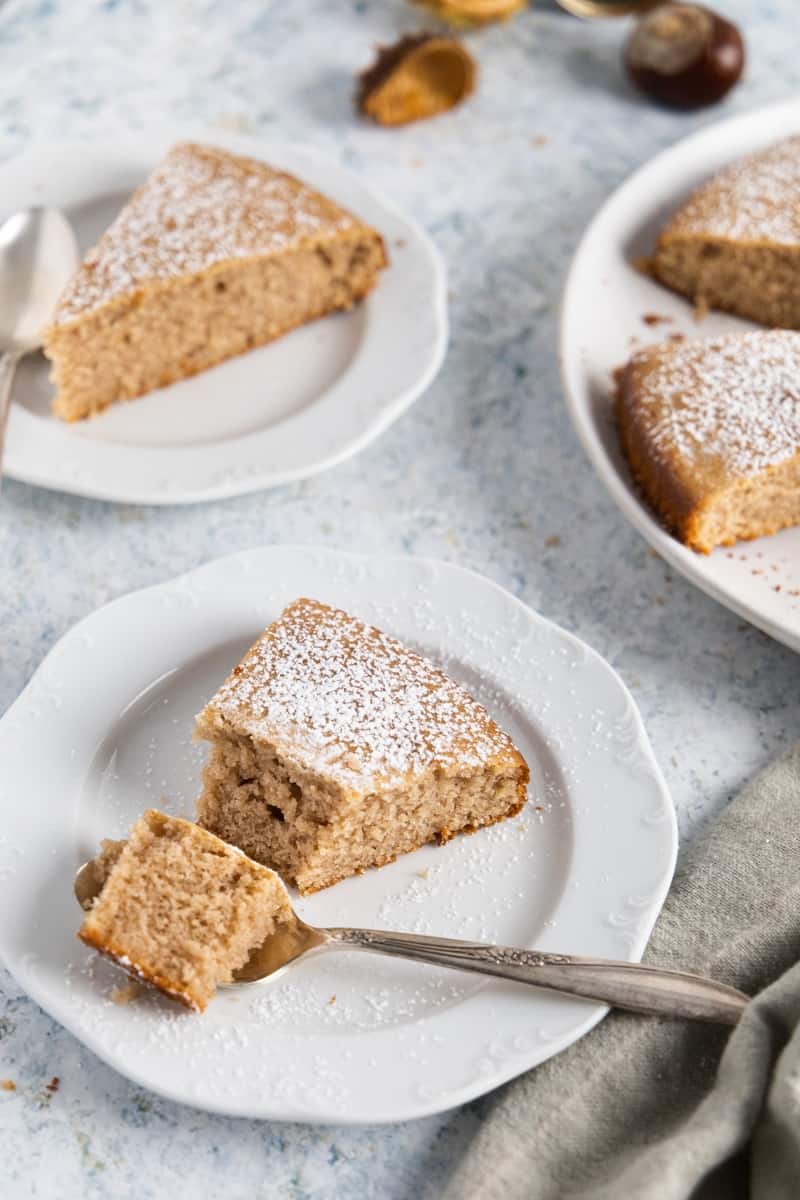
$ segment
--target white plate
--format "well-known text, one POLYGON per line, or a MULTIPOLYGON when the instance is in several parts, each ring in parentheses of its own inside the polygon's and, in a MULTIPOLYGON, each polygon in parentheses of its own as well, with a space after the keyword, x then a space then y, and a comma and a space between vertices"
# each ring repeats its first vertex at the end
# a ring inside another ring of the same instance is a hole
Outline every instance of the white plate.
POLYGON ((652 253, 658 230, 668 216, 697 184, 723 165, 800 130, 800 103, 793 101, 722 122, 693 135, 658 156, 632 176, 612 195, 591 223, 575 255, 564 293, 561 340, 562 368, 568 406, 573 423, 598 474, 625 515, 667 561, 702 589, 773 637, 800 651, 800 528, 704 556, 687 549, 665 531, 636 490, 621 454, 612 415, 612 371, 629 359, 632 350, 678 331, 693 338, 755 327, 752 323, 716 312, 696 323, 690 303, 632 269, 631 258, 652 253), (649 327, 642 319, 650 313, 670 320, 649 327))
POLYGON ((79 912, 72 896, 73 872, 105 836, 121 836, 145 806, 156 804, 192 816, 204 750, 191 742, 192 716, 263 627, 293 598, 306 594, 336 603, 422 649, 467 685, 511 732, 532 767, 531 801, 518 818, 439 847, 425 847, 397 862, 297 902, 301 914, 314 923, 396 928, 634 960, 641 955, 672 875, 677 841, 674 811, 632 699, 613 670, 591 650, 482 577, 447 564, 406 557, 362 557, 328 550, 270 547, 218 560, 172 582, 129 595, 93 613, 59 642, 0 724, 0 951, 22 988, 102 1058, 132 1079, 168 1097, 213 1111, 263 1118, 334 1122, 394 1122, 436 1112, 483 1093, 573 1043, 605 1014, 604 1007, 476 977, 354 952, 330 952, 252 987, 223 989, 201 1018, 153 995, 121 1008, 109 996, 125 977, 76 942, 79 912))
POLYGON ((51 388, 45 358, 39 354, 22 364, 15 387, 5 460, 6 473, 27 482, 103 499, 148 504, 175 504, 220 498, 280 484, 314 474, 363 449, 424 391, 442 364, 447 337, 444 265, 434 245, 417 225, 350 172, 313 152, 207 131, 167 130, 117 138, 111 142, 38 145, 3 166, 3 208, 7 211, 37 203, 63 207, 73 221, 83 249, 94 243, 124 202, 172 144, 188 136, 257 157, 297 174, 377 228, 385 238, 391 263, 366 301, 352 310, 311 323, 266 346, 135 401, 118 405, 92 420, 67 425, 50 415, 51 388))

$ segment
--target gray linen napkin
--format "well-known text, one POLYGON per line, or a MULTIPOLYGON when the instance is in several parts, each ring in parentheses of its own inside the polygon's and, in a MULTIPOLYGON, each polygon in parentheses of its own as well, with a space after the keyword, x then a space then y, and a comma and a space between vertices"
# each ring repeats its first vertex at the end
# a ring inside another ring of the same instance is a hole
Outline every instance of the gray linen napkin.
POLYGON ((687 850, 648 947, 644 961, 701 972, 757 995, 734 1033, 713 1026, 615 1012, 573 1047, 500 1090, 478 1133, 445 1189, 444 1200, 735 1200, 799 1200, 800 1189, 800 745, 751 782, 709 830, 687 850))

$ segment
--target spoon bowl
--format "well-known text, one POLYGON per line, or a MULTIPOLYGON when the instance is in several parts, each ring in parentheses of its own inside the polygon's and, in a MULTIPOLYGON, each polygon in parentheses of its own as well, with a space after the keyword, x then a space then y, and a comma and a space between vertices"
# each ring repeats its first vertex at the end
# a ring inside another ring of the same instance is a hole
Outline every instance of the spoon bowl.
MULTIPOLYGON (((737 1024, 750 998, 730 986, 692 974, 634 963, 540 952, 524 948, 502 947, 452 939, 378 930, 343 928, 314 928, 293 913, 275 929, 234 975, 233 984, 253 983, 267 978, 310 952, 324 947, 366 950, 421 962, 498 977, 600 1002, 636 1012, 709 1021, 730 1025, 737 1024)), ((104 885, 105 873, 92 859, 79 869, 74 884, 75 895, 84 911, 90 908, 104 885)))
POLYGON ((0 468, 2 464, 5 429, 14 375, 20 357, 41 347, 43 331, 51 321, 61 294, 78 267, 80 255, 75 234, 67 218, 57 209, 32 208, 12 214, 0 227, 0 468))

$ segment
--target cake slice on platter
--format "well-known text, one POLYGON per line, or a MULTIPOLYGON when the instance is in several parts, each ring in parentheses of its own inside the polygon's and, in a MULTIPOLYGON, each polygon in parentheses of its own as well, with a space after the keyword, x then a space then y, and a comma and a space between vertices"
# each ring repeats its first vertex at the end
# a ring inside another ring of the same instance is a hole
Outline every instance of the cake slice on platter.
POLYGON ((263 163, 208 146, 184 143, 176 145, 132 197, 86 258, 63 295, 43 340, 57 390, 53 405, 55 414, 70 422, 97 413, 116 401, 130 399, 184 378, 272 340, 302 324, 356 303, 372 289, 388 259, 380 234, 321 193, 295 177, 263 163))
POLYGON ((661 232, 650 269, 661 282, 691 299, 699 307, 725 310, 764 325, 800 329, 800 136, 794 136, 726 167, 700 186, 671 218, 661 232))
POLYGON ((518 813, 526 799, 529 769, 510 739, 476 700, 428 661, 393 638, 338 609, 313 600, 299 598, 269 626, 196 719, 196 734, 212 743, 197 815, 200 824, 275 870, 302 892, 313 892, 366 869, 381 866, 430 841, 443 842, 459 832, 470 832, 518 813))
POLYGON ((617 417, 623 449, 633 474, 650 504, 682 542, 700 552, 773 533, 800 522, 800 332, 777 330, 750 332, 694 341, 668 342, 637 352, 621 374, 617 399, 617 417))

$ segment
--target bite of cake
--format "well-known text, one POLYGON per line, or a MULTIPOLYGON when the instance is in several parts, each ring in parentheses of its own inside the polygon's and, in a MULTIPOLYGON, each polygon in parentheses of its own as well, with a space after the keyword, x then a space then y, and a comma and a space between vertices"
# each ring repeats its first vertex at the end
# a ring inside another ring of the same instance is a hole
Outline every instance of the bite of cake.
POLYGON ((387 862, 430 841, 441 841, 515 815, 524 804, 530 771, 509 737, 467 692, 421 656, 389 636, 338 609, 310 599, 298 599, 269 626, 196 719, 196 734, 212 743, 197 815, 202 825, 276 871, 306 894, 387 862))
POLYGON ((659 237, 651 266, 653 274, 663 283, 686 296, 700 307, 724 310, 769 326, 800 329, 800 136, 794 136, 728 166, 700 186, 666 224, 659 237))
POLYGON ((671 341, 635 353, 621 376, 617 397, 617 419, 624 452, 635 478, 650 504, 682 542, 700 552, 773 533, 800 522, 800 333, 775 329, 678 343, 671 341))
POLYGON ((256 160, 204 145, 178 143, 131 198, 85 260, 60 301, 43 343, 57 390, 53 405, 55 414, 70 422, 97 413, 116 401, 130 399, 189 376, 278 337, 301 324, 355 304, 370 291, 388 260, 381 235, 317 190, 294 177, 256 160))
POLYGON ((275 874, 192 822, 149 809, 134 825, 126 842, 105 842, 94 866, 96 882, 103 885, 77 935, 87 944, 124 967, 130 973, 198 1012, 204 1010, 219 984, 231 982, 234 972, 246 963, 252 951, 292 915, 285 887, 275 874))

